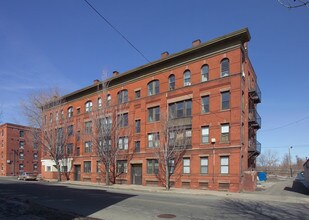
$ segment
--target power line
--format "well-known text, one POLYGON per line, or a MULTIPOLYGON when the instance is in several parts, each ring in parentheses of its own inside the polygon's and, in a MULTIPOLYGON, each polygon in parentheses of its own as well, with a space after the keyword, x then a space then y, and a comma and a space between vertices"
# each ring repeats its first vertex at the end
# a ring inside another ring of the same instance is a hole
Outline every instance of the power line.
POLYGON ((305 120, 309 119, 309 116, 307 116, 305 117, 300 119, 289 123, 278 127, 267 129, 259 131, 261 132, 272 131, 287 127, 298 123, 305 120))
POLYGON ((294 148, 304 148, 305 147, 309 148, 309 143, 307 144, 299 144, 293 145, 295 144, 291 145, 281 146, 265 147, 261 147, 264 148, 270 149, 277 148, 289 148, 291 146, 294 148))
POLYGON ((86 2, 100 17, 115 31, 132 47, 133 48, 147 61, 150 62, 143 53, 134 46, 133 43, 130 42, 120 31, 107 20, 107 18, 106 18, 92 5, 86 0, 83 1, 86 2))

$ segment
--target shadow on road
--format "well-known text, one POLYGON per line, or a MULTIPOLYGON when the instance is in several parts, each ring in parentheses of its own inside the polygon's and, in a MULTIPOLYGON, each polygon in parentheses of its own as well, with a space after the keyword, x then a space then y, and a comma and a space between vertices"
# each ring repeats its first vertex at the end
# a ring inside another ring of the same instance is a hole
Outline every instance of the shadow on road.
POLYGON ((228 199, 223 201, 220 207, 227 213, 229 213, 229 216, 223 216, 232 219, 234 218, 231 216, 239 216, 235 219, 287 219, 308 220, 308 205, 304 204, 297 204, 297 206, 289 203, 285 203, 284 205, 280 204, 271 204, 264 202, 254 202, 250 201, 234 200, 228 199))
POLYGON ((289 191, 290 191, 306 195, 309 195, 309 189, 305 187, 303 183, 299 181, 293 181, 293 183, 292 187, 285 187, 284 190, 289 191))
POLYGON ((71 187, 53 184, 49 184, 33 182, 16 182, 14 183, 10 182, 8 183, 0 183, 0 197, 3 198, 12 199, 16 198, 20 200, 26 201, 59 210, 77 214, 80 216, 88 216, 100 210, 104 209, 108 207, 116 204, 122 201, 135 196, 127 194, 106 192, 106 190, 86 188, 81 188, 71 187))

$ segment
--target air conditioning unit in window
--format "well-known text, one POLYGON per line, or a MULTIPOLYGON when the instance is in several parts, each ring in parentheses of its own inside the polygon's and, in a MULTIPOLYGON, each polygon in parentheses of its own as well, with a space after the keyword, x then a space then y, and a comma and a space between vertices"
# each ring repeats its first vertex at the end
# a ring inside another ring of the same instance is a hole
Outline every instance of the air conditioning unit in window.
POLYGON ((191 84, 191 82, 186 82, 185 81, 184 86, 190 86, 191 84))

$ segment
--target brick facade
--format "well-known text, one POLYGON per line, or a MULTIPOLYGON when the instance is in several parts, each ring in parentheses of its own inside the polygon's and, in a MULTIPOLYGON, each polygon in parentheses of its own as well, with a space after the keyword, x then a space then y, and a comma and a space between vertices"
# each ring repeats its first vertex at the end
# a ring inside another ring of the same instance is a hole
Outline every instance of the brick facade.
POLYGON ((14 176, 18 175, 22 172, 29 172, 40 173, 41 169, 41 164, 40 160, 41 156, 38 146, 35 146, 32 140, 32 136, 34 129, 25 126, 7 123, 0 125, 0 145, 0 176, 14 176))
MULTIPOLYGON (((171 105, 175 102, 176 114, 182 114, 183 106, 191 105, 189 114, 176 119, 185 124, 191 132, 191 143, 183 158, 188 160, 179 164, 171 178, 175 187, 194 188, 217 190, 239 191, 243 189, 254 189, 255 180, 250 184, 250 178, 245 178, 245 171, 254 171, 256 158, 260 152, 260 145, 256 140, 256 133, 260 126, 260 119, 256 111, 256 106, 261 100, 255 73, 248 56, 247 42, 251 39, 247 29, 243 29, 205 43, 199 43, 193 42, 193 47, 170 56, 166 51, 161 59, 121 74, 115 71, 114 76, 109 79, 109 85, 108 93, 111 98, 111 106, 118 106, 118 92, 127 90, 127 105, 123 112, 128 113, 128 121, 127 130, 132 129, 129 138, 129 147, 122 154, 133 152, 135 142, 139 140, 140 148, 127 163, 127 172, 117 177, 117 183, 151 185, 161 185, 155 174, 147 174, 147 160, 156 159, 152 149, 148 145, 148 135, 153 132, 160 132, 160 120, 149 122, 149 108, 159 107, 161 121, 164 112, 171 112, 171 105), (135 182, 132 172, 134 167, 142 167, 141 182, 135 182), (154 94, 149 95, 149 83, 159 81, 159 88, 155 83, 153 88, 154 94), (135 133, 135 120, 140 120, 140 132, 135 133), (208 97, 209 108, 203 108, 203 97, 208 97), (203 77, 202 70, 207 64, 208 70, 208 77, 203 77), (171 75, 174 75, 174 84, 169 81, 171 75), (188 173, 184 173, 183 166, 187 166, 188 173), (186 71, 190 71, 190 78, 187 78, 186 71), (201 173, 202 165, 207 172, 201 173), (207 141, 203 142, 202 131, 207 141)), ((104 176, 102 172, 97 172, 97 164, 98 158, 94 152, 85 152, 85 142, 91 141, 91 135, 81 135, 85 129, 85 122, 92 120, 91 113, 86 112, 86 103, 92 101, 93 113, 97 108, 98 98, 102 96, 101 82, 95 80, 93 85, 87 87, 62 97, 65 101, 59 106, 55 106, 46 110, 43 116, 48 121, 50 116, 54 117, 62 111, 64 116, 68 116, 68 109, 73 107, 73 115, 69 122, 74 128, 74 133, 68 142, 72 143, 73 151, 70 157, 70 179, 95 182, 99 181, 104 182, 104 176), (84 167, 90 165, 90 169, 84 167)), ((48 155, 43 155, 42 174, 44 178, 54 178, 55 173, 52 169, 52 162, 48 160, 48 155)))

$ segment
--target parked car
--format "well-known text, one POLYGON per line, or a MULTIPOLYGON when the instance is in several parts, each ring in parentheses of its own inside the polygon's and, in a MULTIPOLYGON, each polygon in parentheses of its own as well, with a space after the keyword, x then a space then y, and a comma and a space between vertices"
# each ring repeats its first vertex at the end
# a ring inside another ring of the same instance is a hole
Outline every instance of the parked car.
POLYGON ((295 180, 296 181, 305 181, 304 175, 304 171, 300 171, 302 172, 298 172, 296 177, 295 180))
POLYGON ((18 176, 18 180, 36 180, 37 176, 36 174, 29 172, 24 172, 18 176))

